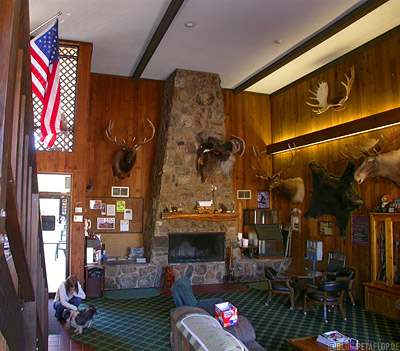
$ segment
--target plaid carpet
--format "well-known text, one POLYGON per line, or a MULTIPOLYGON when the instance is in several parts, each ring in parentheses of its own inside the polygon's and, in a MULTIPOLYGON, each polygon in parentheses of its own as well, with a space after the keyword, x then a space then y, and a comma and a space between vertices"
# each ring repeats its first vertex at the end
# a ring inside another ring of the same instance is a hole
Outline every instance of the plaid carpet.
MULTIPOLYGON (((197 295, 198 300, 209 298, 220 297, 225 301, 229 301, 237 307, 239 313, 248 317, 256 330, 257 340, 266 350, 281 351, 288 349, 285 342, 288 339, 317 334, 336 329, 346 335, 357 339, 361 342, 373 343, 378 342, 383 343, 400 342, 400 322, 364 310, 364 306, 357 302, 356 306, 352 306, 347 299, 344 305, 348 321, 343 321, 339 308, 334 308, 328 315, 329 323, 325 324, 323 320, 323 309, 321 305, 316 312, 310 312, 305 316, 301 310, 289 311, 289 299, 287 295, 274 294, 268 308, 264 305, 266 298, 266 290, 248 289, 250 290, 197 295)), ((71 333, 71 338, 97 351, 122 350, 159 351, 170 350, 169 338, 170 328, 170 310, 175 307, 172 296, 165 296, 161 295, 153 298, 128 300, 112 300, 103 298, 89 299, 85 302, 94 304, 99 312, 94 321, 94 327, 84 331, 83 335, 77 336, 71 333)))

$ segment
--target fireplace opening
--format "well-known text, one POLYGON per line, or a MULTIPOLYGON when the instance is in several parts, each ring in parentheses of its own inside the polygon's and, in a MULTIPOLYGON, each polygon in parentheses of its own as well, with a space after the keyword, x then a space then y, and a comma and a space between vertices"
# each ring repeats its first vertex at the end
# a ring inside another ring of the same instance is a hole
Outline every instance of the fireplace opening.
POLYGON ((224 261, 224 252, 225 232, 211 232, 207 233, 168 233, 169 242, 168 259, 170 263, 207 262, 216 261, 224 261))

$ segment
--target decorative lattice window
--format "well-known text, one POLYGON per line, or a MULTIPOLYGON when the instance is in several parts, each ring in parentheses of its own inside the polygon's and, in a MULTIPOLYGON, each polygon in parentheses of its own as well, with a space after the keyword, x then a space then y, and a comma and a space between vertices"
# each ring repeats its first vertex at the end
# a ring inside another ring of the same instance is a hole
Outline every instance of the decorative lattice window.
POLYGON ((34 135, 35 139, 35 149, 41 151, 55 151, 72 152, 74 143, 75 106, 76 98, 77 75, 78 65, 78 47, 72 46, 60 45, 59 50, 60 80, 60 104, 62 120, 62 132, 58 133, 56 140, 52 148, 46 147, 40 140, 41 135, 40 126, 40 119, 43 106, 41 101, 33 94, 34 135))

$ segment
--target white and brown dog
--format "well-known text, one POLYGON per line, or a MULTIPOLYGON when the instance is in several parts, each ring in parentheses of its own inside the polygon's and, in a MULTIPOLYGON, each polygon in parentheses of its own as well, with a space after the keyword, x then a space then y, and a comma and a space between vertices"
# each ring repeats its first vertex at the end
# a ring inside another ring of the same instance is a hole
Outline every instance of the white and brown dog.
POLYGON ((76 309, 75 311, 65 310, 62 316, 66 319, 70 318, 71 325, 75 330, 75 334, 79 335, 83 333, 83 329, 92 327, 93 317, 97 312, 95 306, 89 303, 89 307, 83 310, 76 309))

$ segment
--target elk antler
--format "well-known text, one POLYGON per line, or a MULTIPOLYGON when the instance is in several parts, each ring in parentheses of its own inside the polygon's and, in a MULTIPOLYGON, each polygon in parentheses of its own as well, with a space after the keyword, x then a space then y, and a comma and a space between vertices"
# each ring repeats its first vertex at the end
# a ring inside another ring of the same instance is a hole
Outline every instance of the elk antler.
POLYGON ((328 92, 329 90, 328 83, 324 81, 319 83, 315 91, 309 91, 313 96, 310 97, 310 99, 317 100, 319 104, 313 104, 306 102, 309 106, 318 108, 311 110, 317 114, 321 114, 326 111, 331 107, 336 110, 340 110, 345 108, 355 77, 355 70, 353 65, 350 71, 350 78, 346 73, 345 75, 347 83, 341 81, 341 84, 345 87, 346 91, 346 95, 343 97, 339 97, 332 99, 328 104, 328 92))
POLYGON ((125 139, 122 138, 122 142, 120 142, 117 140, 117 136, 114 137, 112 134, 112 131, 114 127, 114 121, 110 120, 108 126, 108 127, 106 130, 106 135, 108 138, 108 139, 112 141, 118 145, 124 150, 126 149, 126 144, 125 139))
POLYGON ((261 171, 265 174, 261 175, 255 175, 270 182, 272 179, 276 179, 280 180, 281 174, 287 169, 293 166, 295 159, 296 155, 299 151, 293 143, 294 149, 290 147, 289 143, 288 145, 289 149, 290 149, 292 158, 288 164, 278 172, 276 174, 272 175, 266 170, 262 167, 261 163, 260 158, 262 154, 266 153, 266 150, 259 152, 258 147, 256 149, 253 145, 252 148, 253 152, 256 157, 257 162, 259 166, 259 170, 254 167, 252 168, 257 171, 261 171))
MULTIPOLYGON (((149 142, 154 138, 155 132, 155 128, 152 122, 148 119, 147 120, 149 123, 152 130, 152 134, 150 138, 151 139, 144 138, 143 142, 136 144, 134 144, 132 148, 136 151, 143 145, 149 142)), ((133 144, 136 138, 135 136, 132 140, 132 142, 133 144)))

